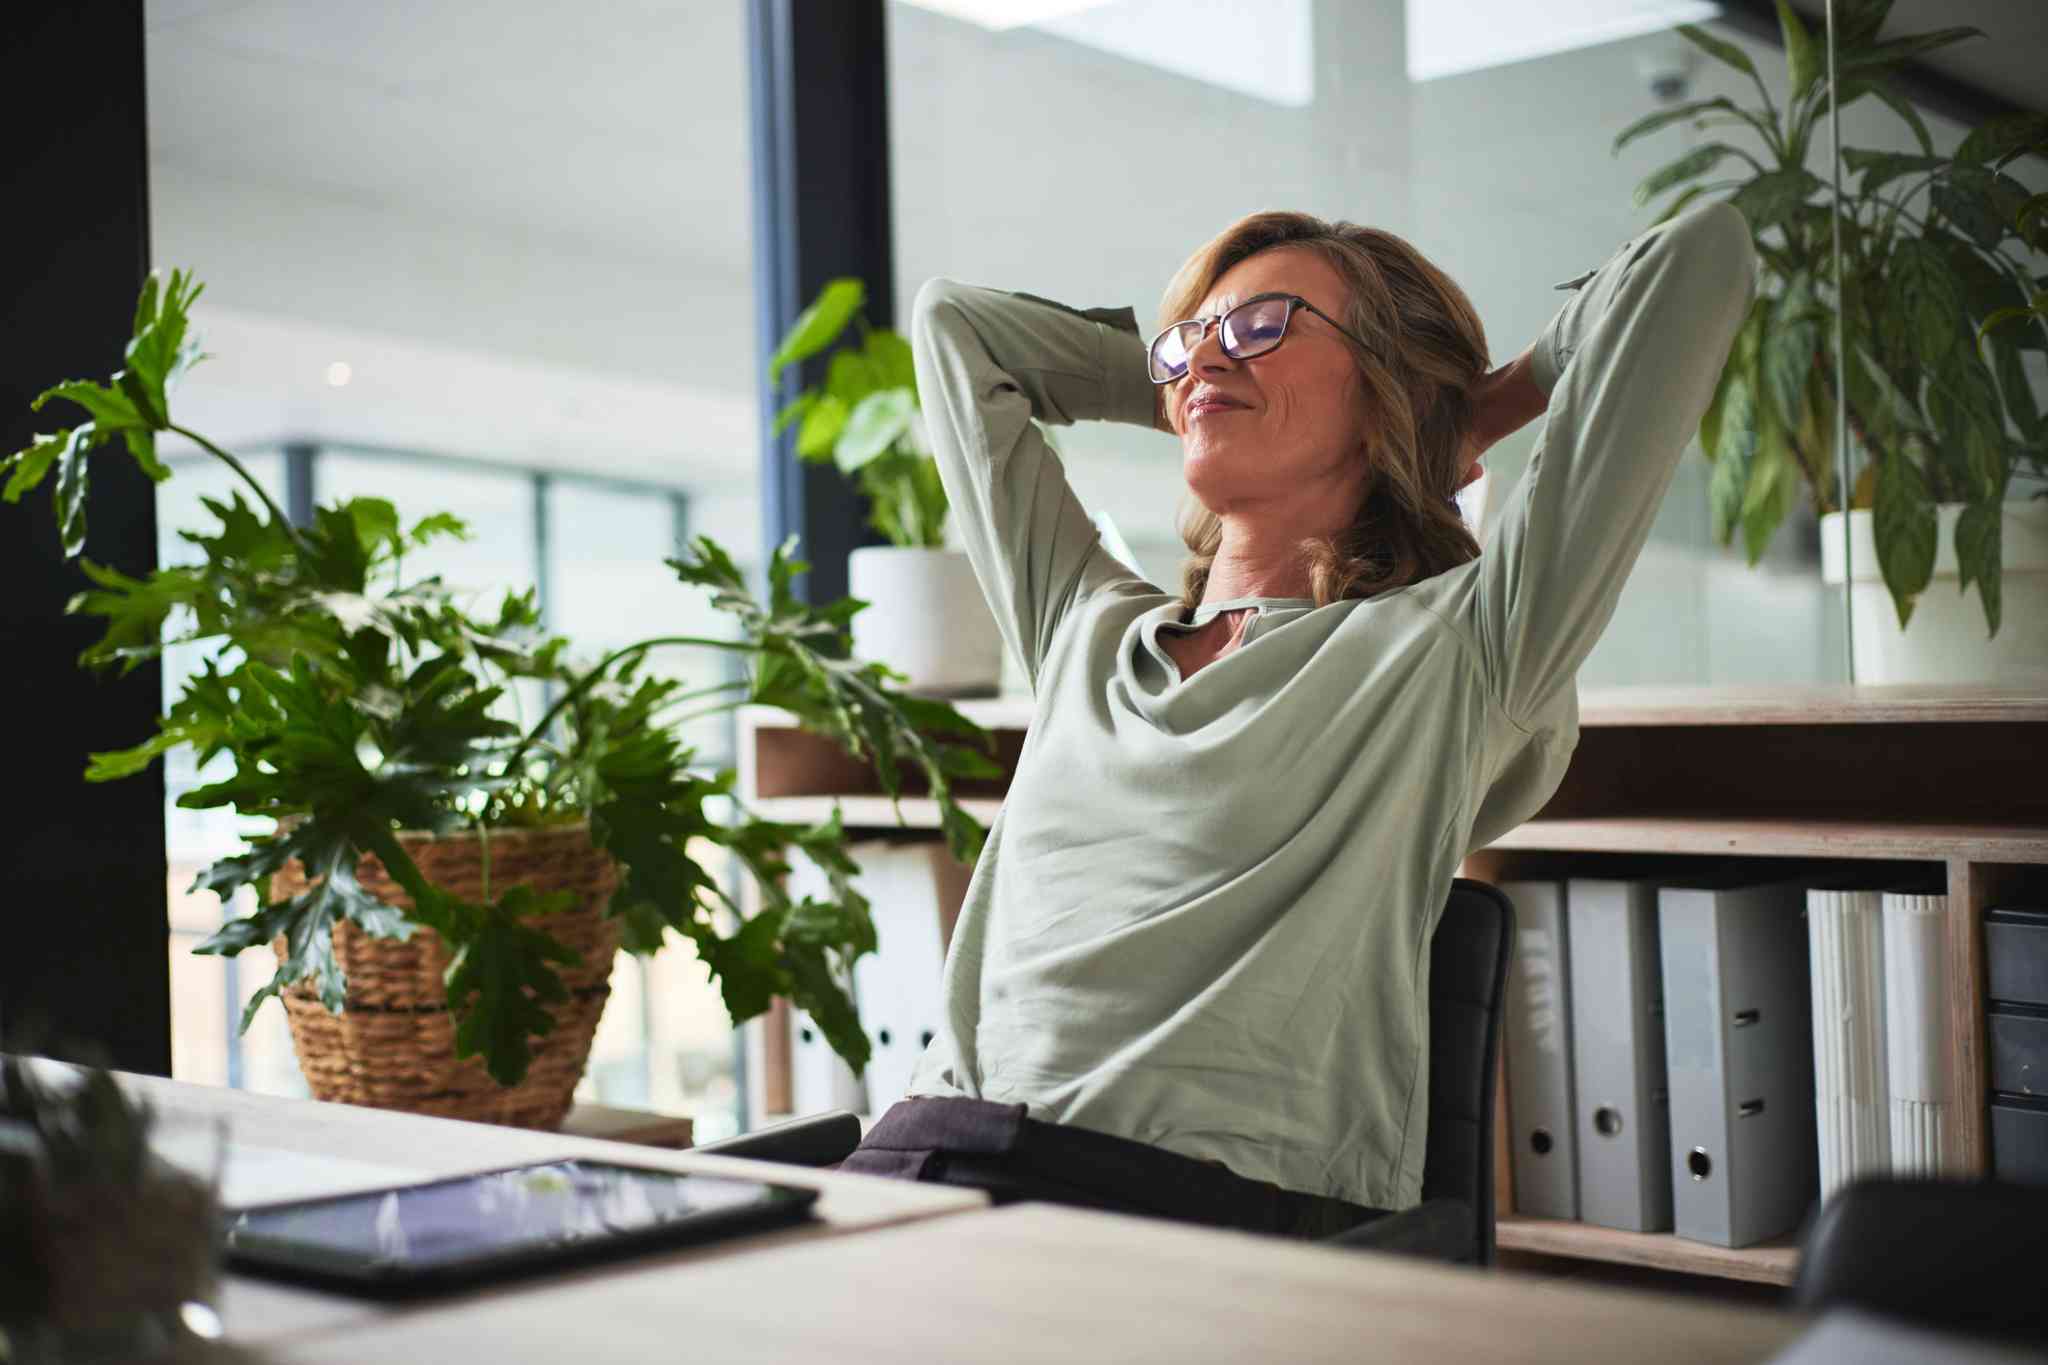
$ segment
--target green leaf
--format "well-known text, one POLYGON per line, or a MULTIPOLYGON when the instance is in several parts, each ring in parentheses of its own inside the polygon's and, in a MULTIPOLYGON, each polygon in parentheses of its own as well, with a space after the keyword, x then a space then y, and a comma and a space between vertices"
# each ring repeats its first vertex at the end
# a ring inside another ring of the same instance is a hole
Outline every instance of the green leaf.
POLYGON ((1775 530, 1782 521, 1799 486, 1799 468, 1783 428, 1774 420, 1763 423, 1739 514, 1743 531, 1746 560, 1752 566, 1759 562, 1775 530))
POLYGON ((553 966, 578 964, 581 957, 540 929, 522 922, 526 918, 558 911, 574 897, 567 893, 543 898, 526 885, 514 886, 496 905, 476 908, 474 936, 455 951, 446 982, 447 1007, 456 1015, 455 1055, 460 1059, 481 1054, 493 1079, 508 1087, 523 1080, 532 1060, 530 1039, 550 1034, 556 1021, 544 1006, 568 999, 568 992, 553 966))
POLYGON ((1974 502, 1964 508, 1955 525, 1954 544, 1958 562, 1962 589, 1966 591, 1973 581, 1977 584, 1990 636, 1995 638, 2000 627, 2002 612, 2002 534, 2003 496, 1986 501, 1974 502))
POLYGON ((842 402, 851 410, 879 387, 879 378, 871 363, 863 353, 850 349, 841 349, 831 357, 825 384, 826 393, 842 402))
POLYGON ((1678 25, 1676 31, 1679 35, 1723 63, 1746 74, 1761 85, 1759 74, 1747 54, 1734 44, 1720 39, 1693 25, 1678 25))
POLYGON ((800 394, 788 403, 778 412, 773 424, 772 434, 778 437, 791 425, 804 417, 820 397, 815 391, 800 394))
POLYGON ((1777 0, 1777 14, 1783 43, 1787 53, 1790 84, 1788 103, 1802 98, 1818 79, 1823 69, 1822 57, 1816 42, 1786 0, 1777 0))
POLYGON ((9 503, 17 503, 23 495, 39 486, 51 468, 70 446, 72 430, 64 429, 53 433, 35 435, 29 445, 9 456, 0 466, 11 471, 0 497, 9 503))
POLYGON ((829 458, 841 433, 846 427, 850 410, 842 400, 827 393, 818 397, 805 413, 796 438, 796 452, 801 458, 815 460, 829 458))
POLYGON ((2048 139, 2048 113, 2017 112, 1992 118, 1971 131, 1957 149, 1956 158, 1959 162, 1982 164, 1997 162, 2013 153, 2048 139))
POLYGON ((1819 355, 1826 310, 1814 294, 1810 277, 1802 275, 1795 278, 1774 306, 1770 326, 1762 335, 1760 365, 1763 386, 1781 426, 1788 431, 1797 429, 1805 410, 1807 386, 1819 355))
POLYGON ((1896 310, 1911 323, 1914 346, 1923 360, 1931 363, 1946 355, 1961 339, 1965 313, 1964 287, 1943 251, 1935 244, 1919 237, 1900 240, 1893 251, 1892 284, 1896 310))
POLYGON ((909 389, 892 389, 871 393, 852 409, 834 446, 834 460, 843 472, 853 473, 888 449, 905 433, 916 409, 915 395, 909 389))
POLYGON ((57 476, 54 497, 62 550, 66 558, 75 558, 84 552, 87 531, 85 510, 89 484, 87 458, 91 450, 103 441, 104 437, 96 428, 94 423, 88 422, 72 430, 64 450, 56 461, 57 476))
POLYGON ((1916 155, 1886 151, 1876 151, 1857 148, 1844 148, 1843 160, 1850 172, 1861 176, 1860 191, 1865 196, 1871 195, 1891 181, 1903 175, 1936 170, 1950 164, 1947 159, 1930 155, 1916 155))
POLYGON ((2028 198, 2027 190, 2011 177, 1978 167, 1958 165, 1932 188, 1930 196, 1932 204, 1986 251, 1995 248, 2011 230, 2028 198))
POLYGON ((1983 37, 1982 30, 1966 26, 1956 26, 1877 43, 1847 56, 1838 53, 1837 70, 1843 73, 1868 71, 1879 68, 1892 68, 1920 55, 1972 37, 1983 37))
POLYGON ((401 546, 399 517, 395 505, 386 499, 360 496, 342 504, 342 509, 353 524, 357 540, 367 559, 374 559, 381 551, 401 546))
POLYGON ((1726 97, 1715 97, 1653 112, 1633 123, 1616 136, 1612 149, 1615 154, 1637 139, 1672 124, 1696 118, 1711 110, 1720 110, 1739 114, 1738 107, 1726 97))
POLYGON ((1860 48, 1875 40, 1891 8, 1892 0, 1841 0, 1836 6, 1835 22, 1839 47, 1843 50, 1860 48))
POLYGON ((1730 201, 1747 219, 1753 234, 1760 233, 1792 216, 1816 191, 1825 188, 1824 182, 1804 168, 1795 167, 1771 171, 1752 179, 1732 196, 1730 201))
POLYGON ((1911 457, 1895 452, 1879 465, 1873 510, 1873 529, 1876 553, 1884 580, 1892 596, 1902 629, 1908 624, 1917 596, 1931 581, 1938 540, 1938 518, 1924 475, 1911 457))
POLYGON ((463 541, 471 539, 469 524, 452 513, 432 513, 418 520, 406 535, 407 544, 412 547, 422 547, 442 538, 463 541))
POLYGON ((1704 175, 1729 156, 1735 154, 1735 149, 1723 143, 1710 143, 1697 148, 1646 177, 1635 189, 1635 201, 1640 208, 1646 206, 1658 195, 1676 186, 1704 175))
POLYGON ((891 329, 877 328, 869 333, 864 344, 864 350, 881 386, 907 388, 915 392, 917 385, 912 347, 904 337, 891 329))
POLYGON ((865 287, 857 278, 843 277, 828 282, 814 301, 794 322, 768 363, 771 380, 786 365, 799 362, 821 352, 835 340, 865 302, 865 287))
POLYGON ((1922 154, 1933 155, 1933 142, 1927 125, 1911 99, 1899 93, 1884 81, 1878 80, 1870 83, 1873 91, 1912 129, 1922 154))
POLYGON ((66 606, 67 613, 101 617, 108 622, 101 638, 80 654, 80 665, 93 669, 119 664, 123 673, 161 653, 166 622, 178 611, 199 611, 211 587, 205 572, 188 566, 158 570, 147 579, 139 580, 82 558, 79 567, 96 587, 75 595, 66 606))
POLYGON ((1728 544, 1740 522, 1759 441, 1759 412, 1751 376, 1744 371, 1724 376, 1727 385, 1715 455, 1715 468, 1708 488, 1712 531, 1717 543, 1728 544))

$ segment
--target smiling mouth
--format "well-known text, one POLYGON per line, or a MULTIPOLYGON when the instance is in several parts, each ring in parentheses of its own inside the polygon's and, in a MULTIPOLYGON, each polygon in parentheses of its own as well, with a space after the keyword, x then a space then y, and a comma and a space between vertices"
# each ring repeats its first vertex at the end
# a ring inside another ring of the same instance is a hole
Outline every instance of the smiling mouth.
POLYGON ((1245 404, 1210 398, 1189 403, 1186 414, 1191 418, 1214 413, 1248 409, 1245 404))

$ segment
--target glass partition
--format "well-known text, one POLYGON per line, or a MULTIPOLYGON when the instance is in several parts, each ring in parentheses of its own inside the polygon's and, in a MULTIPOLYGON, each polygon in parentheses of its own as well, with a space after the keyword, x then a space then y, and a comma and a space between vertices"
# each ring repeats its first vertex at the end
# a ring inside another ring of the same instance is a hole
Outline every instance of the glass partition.
MULTIPOLYGON (((1716 5, 1597 3, 1534 7, 1467 0, 1365 4, 1302 0, 1253 7, 1124 0, 1035 26, 995 30, 903 2, 891 7, 893 181, 899 241, 900 308, 935 274, 1089 305, 1133 305, 1149 329, 1166 279, 1192 249, 1247 212, 1286 207, 1382 227, 1407 238, 1466 288, 1484 322, 1496 364, 1514 357, 1535 338, 1567 296, 1552 287, 1590 270, 1651 224, 1663 202, 1638 204, 1634 189, 1650 173, 1720 135, 1677 123, 1614 152, 1617 134, 1645 116, 1690 100, 1754 95, 1746 79, 1673 34, 1673 24, 1696 21, 1765 70, 1784 63, 1775 45, 1713 21, 1716 5)), ((1843 680, 1842 621, 1818 575, 1819 543, 1812 510, 1796 506, 1755 567, 1714 537, 1709 460, 1688 450, 1610 627, 1580 675, 1583 685, 1753 683, 1843 680)), ((1058 435, 1072 482, 1090 509, 1108 511, 1154 581, 1175 585, 1184 551, 1174 525, 1184 494, 1175 439, 1126 427, 1086 424, 1058 435)), ((1539 436, 1531 426, 1490 453, 1486 483, 1466 505, 1483 538, 1539 436)))
MULTIPOLYGON (((282 504, 374 493, 411 514, 447 510, 471 523, 471 540, 439 543, 409 566, 488 594, 539 586, 550 624, 593 653, 635 628, 701 629, 706 607, 663 568, 687 506, 716 507, 710 528, 743 565, 759 561, 744 8, 739 0, 673 5, 507 6, 480 24, 475 6, 442 0, 399 6, 199 5, 152 0, 147 9, 153 262, 194 269, 207 286, 194 315, 210 356, 178 393, 179 420, 236 451, 257 452, 282 504)), ((585 1097, 691 1108, 706 1138, 736 1126, 734 1034, 687 947, 672 946, 657 1000, 642 1003, 637 968, 621 969, 585 1097)), ((204 897, 180 899, 173 961, 177 1074, 277 1090, 298 1087, 279 1008, 269 1004, 238 1048, 226 1018, 273 970, 264 952, 226 962, 185 952, 220 916, 204 897)), ((170 812, 178 891, 233 830, 170 812)), ((189 525, 210 470, 182 459, 162 505, 166 535, 189 525)), ((694 737, 707 757, 730 758, 730 735, 713 721, 694 737)))

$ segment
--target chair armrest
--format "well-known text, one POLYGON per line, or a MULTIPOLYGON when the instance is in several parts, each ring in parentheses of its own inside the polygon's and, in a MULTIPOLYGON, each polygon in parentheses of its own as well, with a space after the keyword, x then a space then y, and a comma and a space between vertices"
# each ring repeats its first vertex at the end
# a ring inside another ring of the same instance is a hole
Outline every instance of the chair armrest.
POLYGON ((739 1157, 813 1167, 833 1166, 852 1153, 860 1143, 862 1135, 859 1117, 850 1111, 841 1110, 796 1119, 730 1138, 691 1148, 696 1152, 739 1157))
POLYGON ((1436 1199, 1370 1221, 1325 1240, 1325 1244, 1418 1256, 1455 1263, 1472 1263, 1477 1261, 1474 1209, 1463 1200, 1436 1199))

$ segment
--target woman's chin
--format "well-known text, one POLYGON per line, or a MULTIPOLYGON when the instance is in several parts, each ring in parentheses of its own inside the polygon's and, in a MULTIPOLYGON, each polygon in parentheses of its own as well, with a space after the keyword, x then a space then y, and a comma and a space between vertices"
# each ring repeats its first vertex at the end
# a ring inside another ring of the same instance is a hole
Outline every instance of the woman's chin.
POLYGON ((1234 452, 1222 444, 1206 443, 1184 450, 1183 467, 1184 482, 1193 496, 1205 506, 1214 510, 1256 490, 1262 475, 1251 452, 1234 452))

